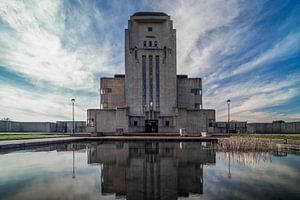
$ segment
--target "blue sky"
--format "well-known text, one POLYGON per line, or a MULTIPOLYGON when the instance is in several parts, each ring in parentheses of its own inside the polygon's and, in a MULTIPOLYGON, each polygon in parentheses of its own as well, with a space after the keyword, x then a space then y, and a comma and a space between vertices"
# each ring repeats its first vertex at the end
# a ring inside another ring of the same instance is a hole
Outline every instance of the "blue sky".
POLYGON ((165 0, 161 1, 141 0, 130 1, 102 0, 94 1, 28 0, 24 1, 4 0, 0 2, 0 118, 8 117, 13 120, 26 121, 51 121, 71 119, 71 98, 76 97, 76 120, 86 120, 86 109, 99 107, 99 77, 112 75, 116 73, 124 73, 124 32, 129 16, 138 11, 162 11, 170 15, 177 31, 177 73, 203 78, 203 98, 204 108, 215 108, 218 120, 226 120, 226 99, 232 99, 232 120, 246 120, 250 122, 267 122, 279 119, 290 121, 300 120, 300 1, 276 0, 265 1, 261 0, 248 1, 244 0, 165 0))

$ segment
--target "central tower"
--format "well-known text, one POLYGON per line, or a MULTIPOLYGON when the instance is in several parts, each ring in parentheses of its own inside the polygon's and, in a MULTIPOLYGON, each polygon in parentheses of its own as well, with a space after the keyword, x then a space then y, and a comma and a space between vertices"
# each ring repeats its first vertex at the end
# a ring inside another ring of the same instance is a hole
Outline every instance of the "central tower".
POLYGON ((128 21, 128 27, 125 31, 125 74, 117 74, 113 77, 101 77, 100 82, 101 93, 100 104, 100 109, 88 109, 87 118, 89 131, 104 134, 113 134, 150 133, 156 132, 165 133, 185 133, 196 135, 203 131, 208 132, 214 131, 212 125, 215 121, 215 110, 209 109, 203 109, 202 102, 202 81, 200 77, 196 77, 190 78, 186 75, 177 75, 176 52, 176 31, 173 27, 173 22, 167 14, 159 12, 137 12, 132 15, 128 21))
POLYGON ((177 88, 176 65, 176 31, 173 27, 173 23, 169 16, 164 13, 156 12, 138 12, 131 16, 128 22, 128 29, 125 29, 125 100, 129 110, 129 116, 136 120, 140 118, 139 122, 144 123, 148 120, 159 120, 159 118, 175 116, 174 115, 177 105, 177 88))

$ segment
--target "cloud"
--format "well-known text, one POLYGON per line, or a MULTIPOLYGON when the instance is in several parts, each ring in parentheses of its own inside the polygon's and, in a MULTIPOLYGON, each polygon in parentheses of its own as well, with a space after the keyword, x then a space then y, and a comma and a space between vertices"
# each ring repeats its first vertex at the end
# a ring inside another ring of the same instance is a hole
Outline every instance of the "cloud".
POLYGON ((242 120, 251 122, 260 121, 272 121, 276 119, 281 119, 294 120, 298 118, 293 118, 294 115, 272 112, 260 111, 260 109, 266 108, 282 104, 300 95, 300 93, 296 86, 296 85, 300 83, 300 73, 293 76, 289 76, 282 80, 271 81, 266 78, 266 80, 262 81, 258 78, 254 78, 248 81, 242 82, 233 82, 224 86, 216 86, 212 90, 208 91, 208 96, 205 96, 205 100, 209 104, 203 106, 210 107, 217 107, 217 115, 219 120, 227 120, 227 107, 226 100, 231 98, 231 119, 236 120, 242 120), (222 97, 222 101, 220 101, 220 97, 222 97))
POLYGON ((158 7, 168 13, 172 18, 174 22, 174 26, 177 31, 177 39, 178 47, 177 45, 178 68, 179 73, 187 73, 191 74, 198 73, 199 69, 208 65, 212 59, 212 53, 223 41, 212 42, 202 49, 198 46, 202 36, 213 30, 230 25, 239 14, 240 10, 238 1, 234 0, 226 1, 226 4, 222 1, 193 1, 163 1, 158 7))
POLYGON ((81 36, 90 37, 92 33, 90 27, 93 19, 100 24, 104 23, 99 10, 95 9, 85 9, 84 4, 80 5, 75 11, 63 12, 64 8, 61 1, 32 1, 32 3, 15 1, 7 1, 1 5, 0 14, 2 21, 8 25, 10 30, 9 32, 1 31, 0 44, 1 60, 1 64, 8 67, 16 72, 27 76, 36 81, 47 81, 59 87, 67 87, 75 89, 89 89, 95 86, 97 78, 94 77, 96 73, 113 73, 118 71, 118 62, 113 62, 112 51, 112 45, 109 40, 105 40, 96 45, 83 42, 81 36), (83 14, 89 10, 89 15, 83 14), (68 21, 72 21, 70 25, 68 21), (69 18, 71 14, 72 19, 69 18))
POLYGON ((68 120, 72 120, 72 111, 71 98, 76 98, 75 107, 75 120, 86 120, 86 105, 88 101, 90 107, 98 107, 97 96, 93 97, 77 94, 76 96, 72 93, 64 92, 66 93, 52 91, 51 93, 38 91, 25 91, 27 90, 7 85, 0 84, 0 99, 1 105, 1 117, 8 117, 13 120, 20 121, 47 121, 68 120))
MULTIPOLYGON (((215 1, 167 1, 161 4, 161 8, 173 17, 176 30, 177 28, 178 52, 178 73, 188 73, 191 77, 203 77, 203 94, 204 108, 215 108, 217 111, 217 120, 224 120, 227 118, 226 99, 232 99, 232 113, 233 119, 240 120, 257 121, 255 120, 270 121, 274 119, 299 120, 297 113, 282 113, 275 111, 261 111, 264 109, 272 106, 288 104, 290 100, 300 95, 299 92, 299 71, 294 72, 294 74, 274 74, 272 65, 276 64, 295 57, 300 50, 299 26, 295 26, 294 30, 287 30, 283 33, 276 33, 284 27, 287 27, 285 23, 279 24, 278 29, 275 29, 273 34, 268 37, 262 28, 257 25, 267 20, 271 20, 277 12, 284 8, 284 4, 278 6, 270 9, 266 9, 267 1, 256 1, 249 3, 234 0, 225 2, 215 1), (265 68, 265 73, 257 70, 261 68, 265 68)), ((288 21, 293 21, 293 16, 287 15, 288 21)), ((277 67, 288 68, 285 66, 279 66, 277 67)), ((264 26, 268 26, 267 21, 264 26)))
POLYGON ((15 80, 15 84, 3 82, 11 77, 2 78, 0 96, 5 97, 0 100, 1 117, 7 117, 20 120, 47 120, 68 119, 69 106, 69 99, 75 96, 81 106, 77 119, 85 119, 86 108, 98 107, 99 101, 98 95, 99 81, 99 76, 107 76, 117 73, 124 73, 124 28, 130 15, 136 11, 163 11, 170 15, 177 33, 177 63, 178 73, 184 73, 192 77, 203 77, 203 90, 204 108, 216 108, 218 120, 226 120, 226 99, 232 99, 232 114, 235 119, 251 121, 257 119, 268 121, 276 117, 288 120, 294 120, 299 119, 297 111, 286 113, 276 110, 266 110, 269 106, 276 105, 288 106, 290 100, 299 96, 299 60, 297 56, 300 50, 300 43, 298 19, 295 10, 298 5, 282 4, 272 4, 268 1, 255 1, 247 2, 239 0, 229 0, 225 2, 220 0, 207 1, 203 0, 172 1, 168 0, 157 2, 146 0, 134 3, 129 1, 121 4, 117 1, 111 1, 107 3, 96 1, 61 1, 57 0, 49 1, 17 1, 13 0, 0 2, 0 66, 11 72, 6 74, 14 74, 29 82, 32 87, 25 87, 15 80), (10 102, 22 99, 22 103, 12 103, 10 102), (278 70, 285 71, 279 75, 278 70))
POLYGON ((237 67, 233 70, 229 72, 227 71, 218 75, 218 77, 212 75, 210 80, 208 77, 208 82, 215 82, 216 80, 220 80, 231 77, 246 73, 259 67, 263 67, 267 65, 269 63, 273 63, 290 58, 290 57, 295 56, 295 53, 299 52, 300 48, 300 32, 293 32, 288 34, 288 35, 278 42, 272 47, 266 51, 262 53, 255 58, 248 62, 244 63, 237 67))

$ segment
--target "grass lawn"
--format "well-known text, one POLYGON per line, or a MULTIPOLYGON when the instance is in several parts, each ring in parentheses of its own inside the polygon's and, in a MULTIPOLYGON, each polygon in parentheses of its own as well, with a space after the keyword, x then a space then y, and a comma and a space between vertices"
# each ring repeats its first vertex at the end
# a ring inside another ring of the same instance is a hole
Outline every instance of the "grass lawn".
POLYGON ((269 139, 279 139, 296 140, 300 140, 300 134, 241 134, 237 136, 248 137, 258 138, 269 139))
POLYGON ((42 138, 63 137, 69 136, 70 135, 58 134, 0 134, 0 140, 7 139, 21 139, 38 138, 42 138))

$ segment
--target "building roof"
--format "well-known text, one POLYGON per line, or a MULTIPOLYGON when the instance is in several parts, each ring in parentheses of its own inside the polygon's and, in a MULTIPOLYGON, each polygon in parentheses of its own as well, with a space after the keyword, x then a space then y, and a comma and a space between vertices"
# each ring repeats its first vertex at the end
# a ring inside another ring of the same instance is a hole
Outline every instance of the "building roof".
POLYGON ((132 15, 134 16, 169 16, 165 13, 161 12, 137 12, 132 15))
POLYGON ((114 77, 117 78, 125 78, 125 74, 115 74, 114 77))
POLYGON ((181 75, 177 75, 177 78, 188 78, 188 75, 183 75, 179 74, 181 75))

